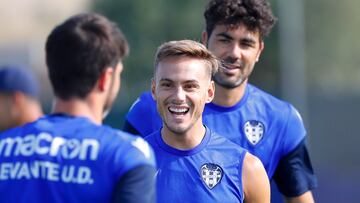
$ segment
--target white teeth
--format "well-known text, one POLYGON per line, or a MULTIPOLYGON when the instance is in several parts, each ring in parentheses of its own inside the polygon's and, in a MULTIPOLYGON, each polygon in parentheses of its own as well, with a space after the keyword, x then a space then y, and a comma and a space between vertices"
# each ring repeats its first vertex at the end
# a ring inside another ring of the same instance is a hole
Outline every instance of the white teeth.
POLYGON ((187 112, 188 109, 186 108, 179 108, 171 107, 168 109, 172 112, 177 113, 183 113, 187 112))

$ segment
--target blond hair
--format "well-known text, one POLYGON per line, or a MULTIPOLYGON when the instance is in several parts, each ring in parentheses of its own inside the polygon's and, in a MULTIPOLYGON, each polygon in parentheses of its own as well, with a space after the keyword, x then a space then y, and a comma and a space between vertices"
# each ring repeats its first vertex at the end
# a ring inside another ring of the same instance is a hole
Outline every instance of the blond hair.
POLYGON ((157 67, 160 62, 166 59, 174 57, 188 57, 203 60, 209 69, 210 77, 214 75, 217 71, 219 66, 219 62, 215 56, 209 51, 207 49, 204 45, 198 42, 191 40, 182 40, 178 41, 170 41, 162 44, 158 49, 155 56, 155 64, 154 74, 156 73, 157 67))

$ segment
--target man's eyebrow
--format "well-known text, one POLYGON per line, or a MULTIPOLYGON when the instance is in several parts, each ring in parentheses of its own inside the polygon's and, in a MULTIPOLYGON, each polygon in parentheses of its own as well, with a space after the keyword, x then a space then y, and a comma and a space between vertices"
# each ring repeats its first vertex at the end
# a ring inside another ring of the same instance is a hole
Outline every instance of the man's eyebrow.
MULTIPOLYGON (((245 43, 249 43, 253 44, 256 43, 256 40, 251 37, 245 37, 241 39, 241 42, 245 43)), ((229 40, 233 40, 234 38, 225 32, 221 32, 221 33, 216 34, 216 36, 221 37, 223 37, 229 40)))
POLYGON ((173 81, 167 78, 163 78, 158 81, 160 82, 171 82, 173 81))
POLYGON ((231 40, 234 38, 232 37, 228 34, 226 32, 222 32, 217 34, 216 35, 216 36, 223 37, 227 39, 231 40))
POLYGON ((240 40, 245 43, 249 43, 253 44, 256 43, 256 40, 250 37, 245 37, 242 39, 240 40))
POLYGON ((200 82, 196 80, 187 80, 183 83, 187 84, 190 83, 194 83, 198 84, 200 82))

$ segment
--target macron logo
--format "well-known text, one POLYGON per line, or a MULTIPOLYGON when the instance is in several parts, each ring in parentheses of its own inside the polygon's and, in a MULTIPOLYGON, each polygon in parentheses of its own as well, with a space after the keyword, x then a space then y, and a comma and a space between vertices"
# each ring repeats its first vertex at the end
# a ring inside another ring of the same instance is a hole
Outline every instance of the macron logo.
POLYGON ((140 138, 137 138, 134 142, 133 140, 131 144, 142 152, 147 159, 151 158, 150 157, 150 151, 151 151, 149 146, 147 142, 144 140, 140 138))

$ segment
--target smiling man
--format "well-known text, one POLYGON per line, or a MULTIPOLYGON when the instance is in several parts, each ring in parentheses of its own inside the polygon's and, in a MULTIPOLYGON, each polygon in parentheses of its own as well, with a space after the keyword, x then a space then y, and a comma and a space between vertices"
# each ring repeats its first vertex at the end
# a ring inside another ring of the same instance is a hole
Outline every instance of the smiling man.
POLYGON ((270 191, 269 182, 264 168, 260 160, 232 142, 203 125, 202 116, 205 104, 211 102, 214 96, 214 83, 211 78, 218 68, 218 61, 202 44, 189 40, 171 41, 160 46, 156 55, 154 77, 152 83, 152 96, 156 101, 158 110, 163 122, 164 127, 145 138, 154 149, 158 167, 157 178, 157 197, 159 203, 178 202, 244 202, 263 203, 270 202, 270 191))

